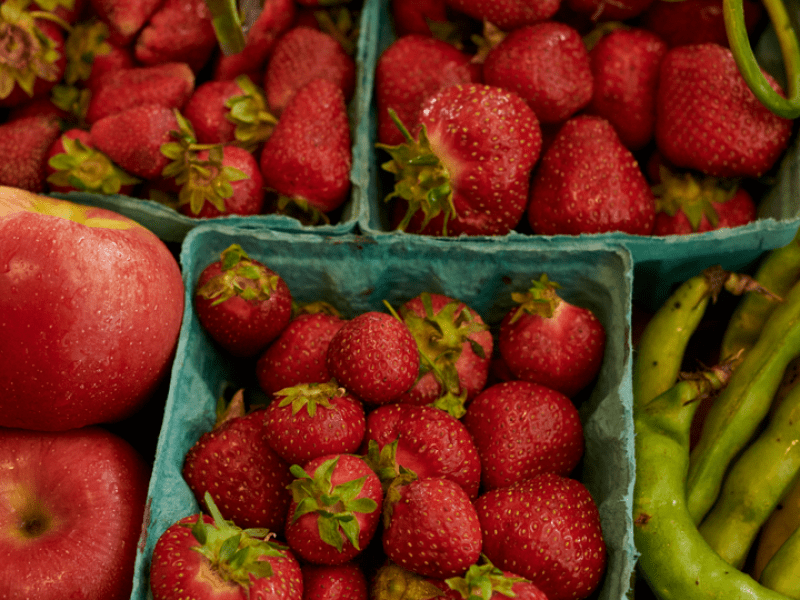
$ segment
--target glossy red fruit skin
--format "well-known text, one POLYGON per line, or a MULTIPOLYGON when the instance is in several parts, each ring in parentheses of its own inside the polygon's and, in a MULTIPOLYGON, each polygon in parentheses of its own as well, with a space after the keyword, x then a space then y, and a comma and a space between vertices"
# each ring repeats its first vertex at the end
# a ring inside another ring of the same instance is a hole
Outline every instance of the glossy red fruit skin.
POLYGON ((686 235, 745 225, 754 221, 757 217, 757 206, 749 193, 744 188, 739 188, 733 197, 722 203, 712 203, 717 213, 719 220, 715 226, 711 224, 706 215, 702 216, 699 227, 695 230, 685 213, 679 211, 673 217, 664 211, 657 212, 653 235, 686 235))
POLYGON ((592 98, 593 80, 588 53, 579 32, 570 26, 556 21, 547 21, 513 30, 498 44, 490 50, 483 64, 483 83, 513 90, 526 101, 542 124, 561 123, 587 105, 592 98))
POLYGON ((53 115, 35 115, 31 116, 23 116, 0 123, 0 150, 4 158, 0 166, 0 185, 10 186, 37 193, 44 191, 46 187, 47 167, 47 154, 51 145, 59 138, 61 131, 58 118, 53 115))
POLYGON ((339 565, 314 565, 306 564, 302 565, 304 600, 369 600, 369 589, 366 576, 358 564, 352 562, 339 565))
MULTIPOLYGON (((679 167, 696 170, 715 177, 759 177, 772 168, 787 147, 791 134, 793 121, 774 114, 757 99, 738 70, 732 53, 728 48, 712 43, 673 47, 664 57, 660 69, 656 108, 655 138, 658 149, 667 160, 679 167)), ((770 86, 781 93, 779 84, 769 75, 765 74, 770 86)))
MULTIPOLYGON (((723 0, 686 0, 679 2, 652 2, 641 16, 641 26, 653 32, 663 39, 670 47, 711 42, 727 47, 729 44, 724 22, 723 0)), ((765 9, 761 3, 751 0, 743 0, 745 24, 748 33, 752 33, 763 15, 765 9)))
POLYGON ((224 105, 229 98, 243 95, 243 91, 235 80, 224 80, 220 81, 210 80, 202 83, 196 88, 184 107, 183 114, 192 125, 198 142, 203 143, 225 143, 234 141, 236 124, 225 117, 230 110, 224 105))
POLYGON ((507 31, 549 19, 555 15, 561 4, 561 0, 540 0, 533 2, 526 0, 446 0, 448 6, 481 21, 489 21, 501 29, 507 31))
POLYGON ((277 534, 282 533, 291 497, 286 487, 292 480, 288 463, 273 451, 266 438, 265 409, 260 409, 232 419, 202 435, 186 454, 182 468, 182 475, 200 505, 205 507, 204 496, 208 491, 223 517, 243 528, 266 528, 277 534))
POLYGON ((531 581, 545 593, 550 600, 573 600, 586 598, 599 586, 606 569, 607 553, 597 506, 586 488, 580 481, 550 473, 544 473, 505 488, 499 488, 485 493, 475 501, 483 535, 483 552, 497 568, 510 570, 531 581))
POLYGON ((414 384, 419 374, 419 357, 416 342, 405 324, 391 315, 374 311, 369 311, 360 314, 347 322, 335 333, 329 344, 326 360, 328 371, 345 389, 353 393, 368 405, 380 405, 396 400, 414 384))
POLYGON ((390 521, 382 534, 382 545, 389 559, 404 568, 420 575, 442 579, 463 575, 470 566, 479 560, 482 544, 482 536, 477 513, 465 491, 457 483, 445 478, 428 478, 416 480, 399 488, 399 499, 392 504, 390 521))
POLYGON ((390 404, 376 408, 367 414, 365 445, 374 440, 380 449, 397 439, 396 459, 398 464, 412 471, 420 478, 430 478, 445 477, 458 483, 472 500, 476 498, 479 491, 481 472, 480 460, 473 439, 462 422, 443 410, 430 406, 416 406, 408 404, 390 404))
POLYGON ((607 21, 616 20, 621 21, 633 19, 646 10, 655 0, 620 0, 612 2, 608 2, 604 0, 564 0, 565 5, 577 13, 591 17, 595 21, 607 21))
POLYGON ((412 2, 401 0, 391 0, 390 5, 395 30, 398 37, 411 34, 421 34, 429 36, 433 35, 428 21, 445 24, 448 20, 446 0, 419 0, 412 2))
POLYGON ((468 407, 463 422, 473 438, 480 457, 483 489, 488 490, 505 487, 544 472, 552 472, 566 477, 575 469, 583 455, 584 447, 583 427, 576 407, 567 396, 538 384, 522 381, 510 381, 495 384, 482 391, 468 407))

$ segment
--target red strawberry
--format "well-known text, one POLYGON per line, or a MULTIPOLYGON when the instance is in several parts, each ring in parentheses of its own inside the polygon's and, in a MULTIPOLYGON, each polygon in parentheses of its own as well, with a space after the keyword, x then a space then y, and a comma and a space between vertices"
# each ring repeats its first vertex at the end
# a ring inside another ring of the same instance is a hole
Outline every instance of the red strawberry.
POLYGON ((512 597, 518 600, 549 600, 545 594, 533 583, 508 571, 504 571, 496 567, 484 557, 481 564, 475 564, 471 566, 463 577, 450 578, 440 584, 444 592, 443 599, 448 600, 469 600, 477 597, 492 600, 503 600, 508 597, 512 597))
POLYGON ((655 187, 657 212, 653 235, 682 235, 744 225, 755 220, 757 216, 757 207, 749 192, 734 182, 725 182, 710 177, 698 178, 689 173, 673 173, 664 167, 661 171, 660 183, 655 187))
MULTIPOLYGON (((671 47, 685 45, 711 42, 724 46, 729 46, 723 14, 723 0, 683 0, 679 2, 653 1, 641 16, 641 26, 655 33, 671 47)), ((743 5, 745 24, 748 33, 752 33, 759 22, 764 11, 763 4, 754 0, 743 0, 743 5)))
POLYGON ((80 129, 68 129, 51 146, 48 152, 47 173, 48 190, 58 192, 81 191, 104 194, 131 194, 139 180, 126 173, 111 161, 106 155, 92 147, 90 132, 80 129))
POLYGON ((132 175, 144 179, 154 179, 160 176, 163 170, 171 160, 161 152, 162 145, 172 140, 171 132, 179 130, 179 123, 173 109, 151 104, 145 104, 127 109, 100 119, 91 125, 90 132, 92 145, 107 156, 120 167, 132 175))
POLYGON ((464 405, 473 399, 485 386, 488 375, 489 363, 493 348, 492 334, 480 315, 460 301, 440 294, 423 293, 404 304, 398 312, 416 339, 421 355, 421 375, 413 387, 400 398, 400 402, 422 405, 433 404, 459 418, 464 414, 464 405))
POLYGON ((369 594, 367 579, 361 568, 356 563, 346 563, 339 565, 302 565, 303 583, 303 600, 368 600, 369 594))
POLYGON ((490 22, 503 30, 509 31, 527 25, 546 20, 554 16, 561 4, 561 0, 445 0, 449 6, 477 20, 490 22))
POLYGON ((382 167, 395 175, 395 189, 386 199, 399 198, 398 209, 407 211, 396 228, 418 233, 438 235, 505 235, 516 226, 525 212, 531 171, 539 156, 541 145, 541 130, 536 116, 522 98, 512 91, 482 84, 448 86, 429 97, 421 107, 419 128, 413 127, 416 137, 403 129, 407 143, 391 147, 380 145, 393 158, 382 167))
POLYGON ((370 460, 389 470, 405 469, 411 471, 420 479, 445 477, 460 485, 471 499, 477 498, 481 475, 480 461, 474 441, 463 423, 443 410, 429 406, 417 406, 406 404, 390 404, 375 409, 368 413, 364 447, 371 451, 370 460), (375 455, 376 450, 381 456, 375 455))
POLYGON ((218 344, 232 355, 243 357, 256 355, 277 337, 290 320, 292 299, 291 292, 282 277, 258 261, 250 259, 247 253, 237 244, 233 244, 222 252, 219 260, 210 264, 201 272, 195 285, 194 299, 197 316, 203 327, 218 344))
POLYGON ((646 10, 655 0, 564 0, 567 7, 576 13, 590 17, 595 21, 622 21, 632 19, 646 10))
POLYGON ((410 571, 429 577, 444 578, 462 575, 479 559, 482 546, 481 526, 470 498, 461 486, 447 478, 428 478, 405 481, 401 478, 388 487, 384 508, 384 529, 381 540, 384 551, 391 561, 410 571))
POLYGON ((259 358, 256 365, 256 374, 260 386, 266 393, 271 395, 283 389, 305 383, 325 383, 331 379, 326 362, 328 346, 332 337, 346 322, 337 315, 321 312, 315 313, 300 314, 293 318, 280 334, 269 346, 259 358))
POLYGON ((278 391, 266 410, 265 417, 266 437, 273 450, 288 462, 294 464, 304 464, 323 455, 346 453, 355 453, 360 448, 366 429, 364 409, 360 401, 342 389, 334 381, 325 383, 306 383, 278 391))
POLYGON ((277 115, 281 114, 295 94, 313 80, 321 78, 334 83, 342 92, 345 102, 349 102, 355 91, 355 60, 347 54, 336 39, 323 31, 306 27, 294 27, 283 35, 276 44, 266 69, 264 80, 264 88, 269 107, 277 115))
POLYGON ((583 455, 584 446, 583 427, 576 407, 567 396, 538 384, 522 381, 510 381, 489 386, 469 405, 463 422, 473 438, 481 461, 482 482, 485 490, 505 487, 543 472, 551 472, 566 476, 574 470, 583 455))
POLYGON ((632 151, 639 150, 651 141, 654 132, 656 91, 660 64, 667 50, 666 44, 655 34, 640 28, 618 28, 601 37, 589 52, 593 77, 593 96, 586 112, 603 117, 613 125, 623 144, 632 151))
POLYGON ((303 600, 302 572, 299 563, 285 547, 269 541, 267 530, 244 530, 230 521, 225 521, 211 501, 212 516, 200 514, 186 516, 167 528, 159 537, 154 548, 150 569, 150 587, 154 600, 174 600, 187 597, 202 598, 218 597, 223 589, 227 598, 271 600, 303 600))
POLYGON ((233 521, 244 528, 263 527, 277 533, 282 532, 291 498, 285 487, 293 480, 287 463, 271 449, 267 441, 263 408, 245 414, 243 394, 239 390, 225 410, 221 411, 213 428, 201 436, 186 454, 181 473, 201 506, 209 510, 204 497, 208 493, 225 518, 233 521))
POLYGON ((195 73, 205 66, 217 46, 217 40, 209 9, 203 0, 164 0, 138 35, 134 47, 134 54, 138 62, 143 65, 152 65, 175 62, 188 64, 195 73))
POLYGON ((549 600, 573 600, 586 598, 597 588, 605 572, 607 554, 597 506, 586 488, 580 481, 550 473, 544 473, 509 487, 488 491, 475 501, 483 536, 483 552, 490 561, 500 569, 509 570, 531 581, 544 592, 549 600))
POLYGON ((439 23, 443 24, 448 22, 447 6, 445 0, 419 0, 411 2, 406 0, 391 0, 390 5, 395 31, 398 38, 411 34, 422 34, 428 36, 432 36, 431 23, 439 23))
POLYGON ((129 108, 150 104, 171 108, 182 109, 194 91, 195 76, 187 63, 165 63, 152 66, 140 66, 119 70, 108 74, 95 83, 86 114, 86 121, 91 124, 102 118, 122 111, 129 108))
POLYGON ((239 53, 228 55, 220 54, 213 67, 213 80, 231 80, 240 75, 249 75, 253 81, 260 81, 263 76, 265 67, 277 41, 293 24, 296 18, 297 6, 294 0, 265 0, 255 21, 246 33, 245 42, 245 48, 239 53))
POLYGON ((406 325, 391 315, 375 311, 369 311, 360 314, 344 324, 330 340, 326 359, 328 371, 346 390, 355 394, 366 403, 372 405, 385 404, 396 400, 414 384, 419 374, 420 361, 416 341, 406 325))
POLYGON ((518 305, 507 313, 501 323, 498 340, 498 349, 504 361, 516 378, 544 385, 572 397, 589 385, 597 375, 603 362, 606 338, 606 333, 602 324, 589 309, 567 302, 558 293, 559 284, 542 275, 526 293, 516 293, 511 296, 518 305))
POLYGON ((45 187, 48 150, 61 134, 61 129, 57 116, 47 115, 20 117, 0 123, 0 152, 3 157, 0 167, 0 185, 20 188, 33 192, 43 192, 45 187))
POLYGON ((450 85, 476 83, 480 80, 480 67, 470 62, 471 57, 450 44, 427 35, 412 34, 398 38, 382 52, 376 64, 375 75, 375 88, 378 128, 378 142, 395 146, 404 142, 405 138, 390 115, 389 109, 394 110, 400 121, 410 128, 419 121, 419 113, 423 100, 435 92, 450 85))
POLYGON ((300 90, 286 107, 272 133, 261 151, 260 164, 266 186, 276 191, 281 197, 280 207, 291 205, 299 206, 302 211, 311 214, 313 220, 326 220, 325 214, 336 209, 347 200, 350 189, 350 172, 352 164, 351 138, 345 101, 339 86, 326 79, 314 79, 300 90))
POLYGON ((542 124, 561 123, 587 105, 592 98, 593 82, 588 53, 580 34, 570 26, 556 21, 547 21, 513 30, 498 44, 489 51, 483 65, 483 79, 485 83, 514 91, 526 101, 542 124))
MULTIPOLYGON (((789 142, 793 121, 775 115, 759 101, 747 85, 737 67, 732 53, 729 49, 713 43, 674 47, 663 58, 660 70, 656 109, 655 137, 658 148, 665 158, 676 166, 696 170, 715 177, 758 177, 770 169, 782 154, 789 142)), ((776 91, 780 91, 780 85, 766 73, 767 80, 776 91)))
POLYGON ((98 52, 93 55, 90 72, 85 81, 85 85, 87 89, 92 90, 96 89, 99 83, 109 74, 118 71, 134 67, 135 63, 132 50, 128 47, 124 46, 118 46, 105 41, 108 46, 108 50, 102 53, 98 52))
POLYGON ((652 231, 655 213, 654 197, 638 164, 631 153, 621 142, 612 125, 602 117, 579 115, 567 121, 558 132, 544 155, 532 181, 528 211, 528 220, 535 233, 547 235, 593 233, 620 231, 633 234, 648 235, 652 231))
POLYGON ((163 0, 90 0, 91 7, 96 15, 109 26, 110 41, 116 45, 125 46, 132 42, 137 34, 155 12, 161 4, 163 0))
POLYGON ((332 454, 313 459, 302 467, 294 464, 291 469, 295 479, 289 486, 292 498, 285 530, 286 539, 292 551, 305 561, 317 564, 335 565, 348 562, 361 553, 375 534, 380 520, 383 493, 380 480, 361 457, 350 454, 332 454))

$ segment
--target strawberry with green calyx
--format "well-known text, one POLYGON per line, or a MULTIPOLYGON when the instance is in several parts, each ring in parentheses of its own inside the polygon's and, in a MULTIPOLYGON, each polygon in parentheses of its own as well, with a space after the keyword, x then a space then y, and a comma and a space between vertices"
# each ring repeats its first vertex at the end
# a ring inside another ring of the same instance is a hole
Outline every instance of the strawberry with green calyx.
POLYGON ((688 234, 744 225, 756 219, 757 211, 756 205, 749 193, 736 182, 702 175, 698 177, 689 172, 673 172, 661 165, 659 176, 661 181, 653 188, 656 199, 656 219, 653 234, 658 235, 688 234))
POLYGON ((231 521, 224 519, 211 498, 207 496, 210 515, 202 513, 185 517, 168 527, 156 542, 150 568, 150 586, 154 600, 170 600, 180 597, 212 597, 223 587, 232 591, 238 590, 240 599, 256 597, 266 600, 302 600, 302 575, 299 563, 284 546, 271 540, 272 535, 265 529, 243 529, 231 521))
POLYGON ((108 41, 109 33, 107 25, 101 21, 93 19, 77 23, 73 26, 65 42, 64 50, 67 58, 67 62, 63 80, 66 85, 71 86, 85 82, 90 78, 96 56, 111 54, 112 48, 108 41))
POLYGON ((323 455, 356 452, 361 445, 366 427, 364 409, 361 401, 349 394, 334 381, 322 383, 304 383, 278 391, 266 410, 265 421, 267 439, 273 449, 288 462, 302 464, 323 455))
POLYGON ((484 386, 488 377, 488 368, 493 346, 492 336, 479 314, 460 301, 440 294, 433 294, 425 292, 404 304, 399 311, 399 316, 406 324, 416 340, 421 356, 420 376, 413 388, 401 397, 400 402, 416 404, 432 404, 459 418, 464 414, 464 407, 484 386))
POLYGON ((103 194, 130 194, 134 187, 140 180, 127 173, 115 164, 104 154, 91 146, 89 133, 85 130, 73 129, 65 132, 51 147, 49 154, 47 183, 51 191, 65 192, 75 190, 103 194))
POLYGON ((256 86, 248 76, 240 75, 234 81, 242 91, 241 95, 232 96, 225 102, 225 106, 229 111, 226 116, 227 120, 235 125, 234 135, 236 142, 244 148, 253 151, 266 141, 272 133, 277 122, 277 117, 270 112, 263 91, 256 86))
POLYGON ((303 2, 298 2, 298 14, 295 26, 303 24, 316 28, 337 40, 346 54, 351 56, 355 54, 360 30, 358 26, 358 13, 348 6, 336 1, 320 1, 312 0, 313 5, 303 5, 303 2))
POLYGON ((64 52, 64 37, 63 30, 69 29, 69 25, 51 12, 29 9, 29 0, 10 0, 0 4, 0 106, 11 107, 19 105, 31 99, 46 94, 63 78, 67 62, 64 52))
POLYGON ((440 586, 429 578, 414 573, 398 565, 388 562, 379 568, 372 580, 371 589, 371 595, 374 600, 431 600, 444 597, 444 593, 440 586))
POLYGON ((519 305, 507 312, 501 323, 498 339, 498 350, 505 363, 516 378, 543 385, 572 397, 587 386, 597 375, 603 362, 606 338, 606 330, 591 310, 569 303, 558 294, 559 285, 544 274, 526 291, 512 294, 512 299, 519 305))
POLYGON ((291 471, 296 478, 289 486, 292 498, 285 530, 286 540, 293 552, 306 561, 316 564, 340 564, 350 561, 364 549, 375 534, 380 520, 383 492, 379 479, 362 458, 352 454, 334 454, 319 457, 308 462, 304 467, 292 464, 291 471))
MULTIPOLYGON (((466 600, 501 600, 505 597, 515 598, 519 600, 547 600, 547 596, 533 583, 510 572, 499 569, 484 556, 480 564, 476 563, 469 568, 463 577, 448 578, 445 582, 448 587, 457 594, 456 598, 462 598, 466 600)), ((446 598, 450 599, 449 593, 446 598)))
POLYGON ((397 146, 377 145, 389 153, 392 159, 381 166, 395 176, 395 187, 385 200, 398 199, 397 207, 406 211, 396 228, 412 232, 436 235, 505 235, 518 224, 527 206, 530 175, 541 149, 541 130, 536 115, 519 95, 509 90, 483 84, 446 86, 425 100, 420 111, 420 122, 409 126, 419 135, 416 139, 398 122, 406 142, 397 146))
POLYGON ((292 296, 283 278, 260 262, 251 259, 241 246, 233 244, 221 253, 220 259, 208 265, 201 273, 195 285, 194 298, 197 316, 204 329, 226 350, 236 356, 255 356, 276 338, 291 319, 292 296))

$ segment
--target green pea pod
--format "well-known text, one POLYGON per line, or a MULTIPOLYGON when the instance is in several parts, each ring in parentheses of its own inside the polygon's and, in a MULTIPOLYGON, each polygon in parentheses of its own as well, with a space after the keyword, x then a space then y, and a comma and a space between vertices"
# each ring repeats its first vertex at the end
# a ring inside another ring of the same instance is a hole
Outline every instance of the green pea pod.
POLYGON ((800 283, 794 285, 783 302, 770 315, 758 340, 734 372, 730 382, 712 405, 705 419, 701 433, 691 454, 687 485, 688 504, 695 523, 699 523, 717 499, 725 473, 733 459, 751 439, 768 412, 772 401, 788 363, 800 353, 800 283))
POLYGON ((785 494, 789 491, 800 469, 800 386, 795 386, 771 418, 769 424, 752 444, 736 459, 725 479, 719 498, 699 527, 701 533, 712 548, 731 565, 741 569, 762 526, 785 494))
POLYGON ((797 528, 776 552, 764 568, 760 578, 760 583, 770 589, 795 599, 800 599, 800 528, 797 528))
POLYGON ((791 242, 770 252, 759 265, 754 277, 756 281, 774 294, 749 293, 743 296, 733 313, 723 336, 720 353, 722 357, 732 356, 740 350, 749 351, 757 340, 769 315, 800 277, 800 229, 791 242))
POLYGON ((662 600, 786 600, 786 596, 775 592, 761 585, 748 575, 732 567, 714 552, 700 534, 689 512, 685 499, 685 484, 689 458, 689 433, 692 419, 704 395, 725 385, 726 370, 716 369, 703 373, 701 378, 681 380, 670 389, 648 403, 634 404, 636 475, 633 498, 634 540, 640 555, 638 563, 640 571, 656 596, 662 600))

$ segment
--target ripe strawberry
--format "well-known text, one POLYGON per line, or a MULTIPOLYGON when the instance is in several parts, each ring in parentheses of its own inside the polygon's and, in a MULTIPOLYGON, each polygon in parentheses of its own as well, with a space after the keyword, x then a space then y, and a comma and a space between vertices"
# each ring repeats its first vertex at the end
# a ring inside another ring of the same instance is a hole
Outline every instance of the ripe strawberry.
MULTIPOLYGON (((655 139, 659 150, 673 165, 699 171, 715 177, 760 176, 773 166, 786 148, 791 134, 793 121, 775 115, 758 100, 744 80, 729 49, 712 43, 671 48, 661 63, 656 107, 655 139)), ((766 73, 767 79, 775 90, 780 90, 779 84, 766 73)))
POLYGON ((549 19, 558 11, 561 0, 538 0, 534 2, 527 0, 446 0, 447 5, 477 20, 490 22, 503 30, 508 31, 549 19))
POLYGON ((331 378, 326 361, 328 346, 332 337, 346 321, 333 313, 320 312, 299 314, 292 319, 277 338, 273 341, 259 358, 256 365, 256 375, 260 386, 266 393, 271 395, 283 389, 305 383, 327 383, 331 378))
POLYGON ((410 571, 429 577, 444 578, 462 575, 479 559, 482 546, 481 526, 470 498, 461 486, 447 478, 428 478, 405 481, 402 477, 389 486, 384 504, 384 528, 381 539, 384 552, 391 561, 410 571))
POLYGON ((531 581, 544 592, 549 600, 573 600, 586 598, 597 588, 605 572, 607 555, 597 507, 587 489, 580 481, 550 473, 543 473, 508 487, 488 491, 475 501, 483 536, 483 552, 490 561, 500 569, 509 570, 531 581))
POLYGON ((380 480, 361 457, 350 454, 332 454, 313 459, 301 467, 295 464, 290 468, 295 479, 289 486, 292 498, 285 530, 286 539, 292 551, 305 561, 317 564, 337 565, 348 562, 360 554, 374 536, 380 521, 383 492, 380 480))
POLYGON ((623 21, 632 19, 646 10, 655 0, 614 0, 613 2, 606 0, 564 0, 565 4, 568 8, 576 13, 590 17, 595 21, 623 21))
POLYGON ((245 413, 243 394, 239 390, 228 406, 220 409, 214 427, 202 435, 187 452, 182 469, 182 474, 201 507, 210 510, 205 500, 207 492, 226 519, 232 520, 243 528, 264 527, 275 533, 282 533, 291 497, 285 489, 293 479, 289 470, 290 465, 274 452, 267 443, 264 408, 245 413))
POLYGON ((219 345, 232 355, 242 357, 255 356, 277 337, 290 320, 292 299, 291 292, 282 277, 258 261, 250 259, 247 253, 237 244, 233 244, 222 252, 219 260, 207 265, 200 274, 195 285, 194 299, 197 316, 202 326, 219 345))
POLYGON ((172 140, 171 132, 179 129, 178 120, 172 108, 151 104, 144 104, 121 111, 98 120, 90 128, 91 144, 106 155, 121 168, 136 177, 143 179, 154 179, 160 176, 163 170, 171 160, 161 152, 162 145, 172 140))
POLYGON ((211 500, 211 516, 204 514, 189 515, 168 527, 158 539, 154 548, 150 570, 150 588, 154 600, 176 600, 180 598, 216 598, 223 589, 227 598, 271 600, 303 600, 303 583, 300 565, 287 548, 269 540, 268 530, 244 530, 232 522, 224 520, 211 500))
POLYGON ((398 311, 417 342, 421 358, 420 377, 411 389, 400 398, 400 402, 421 405, 432 404, 448 412, 457 418, 463 416, 465 404, 472 400, 485 386, 488 375, 489 363, 493 348, 492 334, 480 315, 460 301, 440 294, 426 292, 406 302, 398 311))
POLYGON ((400 121, 411 129, 419 120, 419 113, 423 100, 435 92, 450 85, 476 83, 480 81, 480 67, 470 61, 471 57, 450 44, 427 35, 413 34, 399 37, 385 49, 378 59, 375 70, 375 93, 377 110, 378 142, 394 146, 405 141, 402 131, 396 126, 389 109, 394 110, 400 121))
POLYGON ((408 404, 390 404, 373 409, 367 416, 364 448, 368 450, 370 459, 379 469, 386 468, 388 475, 382 479, 392 476, 401 468, 413 472, 419 479, 444 477, 460 485, 471 499, 477 498, 481 475, 480 459, 474 441, 463 423, 443 410, 429 406, 416 406, 408 404))
POLYGON ((98 18, 108 25, 110 37, 109 39, 113 44, 121 46, 128 46, 134 39, 136 35, 145 25, 161 4, 163 0, 90 0, 91 7, 98 18))
POLYGON ((175 62, 188 64, 195 74, 201 70, 208 61, 217 46, 217 40, 211 17, 211 13, 203 0, 164 0, 137 36, 134 47, 135 58, 141 65, 152 65, 175 62))
POLYGON ((62 133, 58 118, 51 114, 20 117, 0 123, 0 152, 3 158, 0 168, 0 185, 15 187, 34 192, 41 192, 45 190, 47 156, 49 149, 62 133))
POLYGON ((296 19, 297 5, 294 0, 265 0, 255 21, 248 30, 245 37, 245 48, 239 53, 228 55, 220 53, 213 66, 213 80, 232 80, 241 75, 248 75, 254 81, 261 81, 267 63, 279 38, 290 29, 296 19))
POLYGON ((339 565, 316 565, 306 564, 302 565, 303 585, 303 600, 368 600, 369 596, 368 582, 364 573, 358 564, 350 562, 339 565))
POLYGON ((531 171, 539 156, 541 145, 541 130, 536 116, 522 98, 512 91, 482 84, 450 86, 437 92, 425 101, 420 112, 420 126, 410 129, 419 133, 414 137, 404 128, 405 144, 391 147, 380 144, 393 158, 381 166, 395 175, 395 189, 386 199, 399 198, 397 208, 406 210, 405 216, 397 225, 398 229, 425 234, 455 236, 462 235, 505 235, 517 225, 525 211, 531 171))
POLYGON ((97 52, 93 54, 90 71, 84 82, 85 86, 88 90, 92 90, 96 89, 98 85, 108 74, 122 70, 134 67, 136 63, 135 62, 132 49, 126 46, 118 46, 104 40, 108 47, 107 51, 97 52))
POLYGON ((513 90, 526 101, 542 124, 561 123, 586 106, 592 98, 593 81, 588 52, 579 32, 567 24, 554 21, 546 21, 513 30, 500 42, 489 51, 483 65, 483 81, 487 84, 513 90))
POLYGON ((484 557, 482 563, 471 565, 463 577, 450 578, 440 584, 444 592, 443 600, 468 600, 477 598, 487 598, 491 600, 503 600, 508 597, 512 597, 518 600, 549 600, 545 594, 533 583, 508 571, 504 571, 496 567, 484 557))
POLYGON ((104 194, 124 194, 131 195, 139 180, 133 177, 114 164, 106 155, 92 147, 90 134, 87 130, 73 128, 66 131, 52 144, 48 152, 47 167, 47 186, 50 191, 60 192, 81 191, 104 194))
POLYGON ((345 323, 333 336, 329 343, 326 359, 328 371, 346 390, 353 393, 366 403, 372 405, 385 404, 396 400, 414 384, 419 374, 420 361, 416 341, 406 325, 391 315, 375 311, 369 311, 360 314, 345 323))
POLYGON ((433 36, 431 24, 443 24, 448 22, 447 3, 443 0, 419 0, 412 2, 404 0, 391 0, 390 6, 395 32, 398 38, 411 34, 422 34, 428 36, 433 36))
POLYGON ((601 37, 589 52, 593 81, 593 95, 586 112, 605 118, 613 125, 623 144, 632 151, 640 150, 652 140, 655 121, 655 102, 659 68, 668 47, 658 36, 642 28, 618 28, 601 37))
POLYGON ((336 39, 323 31, 306 27, 293 27, 278 40, 267 66, 263 85, 269 106, 274 114, 280 115, 297 92, 313 80, 322 78, 334 83, 341 91, 345 102, 349 102, 355 91, 355 60, 347 54, 336 39))
POLYGON ((0 13, 0 86, 0 107, 16 107, 34 98, 45 97, 64 76, 67 61, 64 52, 64 35, 60 26, 47 18, 37 18, 36 13, 19 7, 13 9, 9 3, 10 8, 0 13))
POLYGON ((86 112, 86 121, 91 124, 102 118, 122 111, 129 108, 150 104, 181 110, 193 93, 196 77, 187 63, 166 63, 151 66, 137 66, 109 73, 96 82, 86 112))
POLYGON ((541 385, 524 381, 509 381, 490 386, 477 396, 467 409, 463 422, 473 438, 481 461, 482 482, 485 490, 505 487, 543 472, 551 472, 567 477, 574 470, 583 455, 584 445, 583 428, 577 409, 570 399, 561 393, 541 385))
POLYGON ((267 440, 275 452, 290 464, 304 464, 323 455, 346 453, 354 453, 360 448, 366 429, 364 409, 360 401, 340 388, 335 381, 324 383, 307 383, 280 390, 266 408, 265 423, 267 440))
POLYGON ((653 227, 655 212, 654 196, 638 164, 631 153, 621 142, 612 125, 602 117, 579 115, 568 120, 557 133, 533 177, 528 208, 528 220, 535 233, 547 235, 593 233, 620 231, 632 234, 649 235, 653 227))
POLYGON ((265 185, 281 195, 280 208, 293 204, 312 216, 312 220, 327 220, 325 214, 336 209, 347 200, 350 189, 350 172, 352 164, 351 138, 346 104, 340 87, 326 79, 315 79, 299 90, 286 107, 272 133, 261 151, 260 165, 265 185))
POLYGON ((569 303, 558 295, 559 284, 542 275, 538 281, 534 280, 526 293, 516 293, 511 296, 518 306, 507 313, 501 322, 498 340, 498 349, 504 361, 516 378, 544 385, 572 397, 588 386, 597 375, 603 362, 606 338, 606 333, 602 324, 589 309, 569 303))
POLYGON ((757 207, 749 192, 734 182, 728 182, 709 177, 698 178, 687 172, 674 174, 664 167, 661 171, 660 182, 655 188, 657 211, 653 235, 682 235, 744 225, 755 220, 757 216, 757 207))

